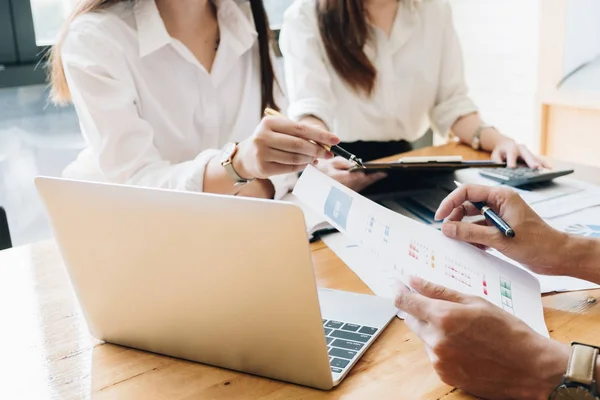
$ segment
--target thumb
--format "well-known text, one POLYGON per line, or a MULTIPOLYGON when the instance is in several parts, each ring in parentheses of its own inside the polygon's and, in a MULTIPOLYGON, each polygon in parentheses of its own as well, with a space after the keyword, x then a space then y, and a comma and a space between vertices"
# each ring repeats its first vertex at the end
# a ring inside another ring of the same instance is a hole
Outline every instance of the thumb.
POLYGON ((383 179, 387 177, 388 176, 387 173, 383 172, 378 172, 374 173, 365 175, 368 177, 368 182, 371 184, 383 179))
POLYGON ((410 285, 415 291, 424 296, 433 299, 448 301, 458 303, 464 302, 464 296, 458 292, 452 290, 440 285, 435 284, 417 277, 410 277, 410 285))
POLYGON ((448 221, 442 225, 442 233, 450 238, 474 244, 484 245, 484 246, 497 248, 500 240, 502 240, 501 233, 498 229, 492 226, 483 226, 478 224, 463 222, 448 221))
POLYGON ((347 170, 353 166, 354 164, 351 162, 343 158, 338 156, 339 157, 335 157, 332 161, 332 166, 337 169, 343 170, 347 170))

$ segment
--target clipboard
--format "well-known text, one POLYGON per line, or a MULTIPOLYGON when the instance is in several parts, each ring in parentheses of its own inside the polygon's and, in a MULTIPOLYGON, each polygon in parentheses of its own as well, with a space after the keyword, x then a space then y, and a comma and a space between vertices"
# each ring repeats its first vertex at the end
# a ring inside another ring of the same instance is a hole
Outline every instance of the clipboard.
POLYGON ((350 171, 377 172, 381 172, 392 173, 396 171, 410 172, 415 171, 448 172, 462 169, 473 168, 505 168, 507 163, 488 160, 464 160, 459 156, 444 156, 440 157, 407 157, 391 162, 368 162, 364 163, 364 167, 353 167, 350 171))

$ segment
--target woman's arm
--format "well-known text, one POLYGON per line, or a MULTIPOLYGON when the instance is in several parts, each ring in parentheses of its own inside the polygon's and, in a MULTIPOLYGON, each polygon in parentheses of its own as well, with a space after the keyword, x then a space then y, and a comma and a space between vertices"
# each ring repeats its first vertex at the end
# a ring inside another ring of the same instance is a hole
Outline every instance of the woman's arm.
MULTIPOLYGON (((154 131, 153 127, 139 115, 136 86, 118 45, 98 34, 92 35, 87 32, 71 31, 63 46, 63 61, 66 77, 84 134, 96 158, 97 164, 104 175, 111 182, 190 191, 203 191, 224 194, 235 194, 240 190, 220 164, 221 158, 219 149, 208 149, 201 152, 192 160, 174 164, 164 159, 154 144, 156 135, 164 133, 154 131)), ((259 124, 253 135, 239 144, 238 152, 233 159, 233 166, 240 177, 265 179, 272 176, 301 170, 317 158, 329 158, 334 156, 308 140, 312 140, 332 145, 340 142, 336 136, 319 128, 300 125, 284 118, 266 118, 259 124)), ((261 197, 270 197, 273 188, 263 182, 255 182, 245 189, 243 193, 255 193, 255 188, 259 190, 261 197)))
POLYGON ((328 129, 332 128, 335 114, 336 99, 331 87, 331 77, 325 65, 325 55, 320 44, 320 35, 316 19, 315 8, 310 6, 310 12, 299 2, 289 7, 285 14, 280 37, 280 46, 283 56, 287 88, 287 92, 290 102, 287 112, 288 116, 294 120, 301 120, 328 129))
POLYGON ((458 119, 453 125, 451 130, 464 144, 472 145, 475 134, 479 130, 479 143, 481 149, 492 153, 492 160, 500 161, 506 160, 507 166, 511 168, 516 167, 518 158, 522 158, 531 168, 538 168, 542 166, 543 162, 539 160, 523 145, 519 145, 512 139, 502 134, 493 127, 485 125, 478 113, 472 113, 458 119))

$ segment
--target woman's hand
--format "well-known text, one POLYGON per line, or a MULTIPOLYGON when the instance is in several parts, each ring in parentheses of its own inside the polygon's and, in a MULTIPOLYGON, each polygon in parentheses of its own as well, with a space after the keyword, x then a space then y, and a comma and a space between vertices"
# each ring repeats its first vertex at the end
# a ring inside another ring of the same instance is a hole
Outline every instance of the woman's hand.
POLYGON ((284 117, 269 117, 263 119, 252 136, 239 144, 238 151, 233 160, 233 167, 242 178, 249 179, 255 178, 264 179, 276 175, 302 171, 308 164, 314 164, 317 159, 332 159, 334 155, 319 145, 309 142, 309 140, 328 145, 337 145, 340 141, 337 136, 319 127, 303 123, 294 122, 284 117))
POLYGON ((523 160, 530 168, 548 167, 544 162, 534 155, 523 145, 519 145, 513 140, 501 133, 494 127, 485 125, 478 113, 471 113, 460 118, 454 123, 451 129, 454 134, 459 137, 462 142, 470 145, 473 141, 473 133, 480 130, 480 147, 481 149, 492 153, 492 159, 499 162, 506 161, 508 168, 515 168, 519 159, 523 160))
POLYGON ((505 136, 501 136, 493 149, 491 156, 494 161, 498 161, 500 162, 505 161, 508 168, 517 168, 517 160, 521 159, 531 168, 540 168, 546 166, 544 162, 531 153, 531 151, 525 146, 517 143, 513 140, 505 136))
POLYGON ((353 163, 341 157, 336 157, 329 160, 321 161, 317 164, 317 168, 322 172, 351 189, 358 192, 365 189, 372 184, 386 177, 387 174, 380 172, 371 174, 367 174, 361 171, 350 172, 349 169, 355 165, 353 163))

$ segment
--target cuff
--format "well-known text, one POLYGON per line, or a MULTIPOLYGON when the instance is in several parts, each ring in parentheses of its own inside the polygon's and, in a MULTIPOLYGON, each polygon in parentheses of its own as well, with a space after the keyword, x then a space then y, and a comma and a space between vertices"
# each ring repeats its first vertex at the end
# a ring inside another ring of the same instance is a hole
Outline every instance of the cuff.
POLYGON ((437 132, 445 137, 447 136, 455 122, 462 117, 472 113, 478 112, 476 105, 467 97, 457 97, 444 102, 434 107, 431 113, 431 121, 434 128, 437 132))
POLYGON ((333 130, 333 117, 335 112, 332 106, 319 99, 314 98, 312 99, 305 99, 294 102, 289 105, 287 112, 288 117, 295 121, 299 120, 305 116, 311 115, 320 119, 325 123, 329 130, 333 130))
POLYGON ((203 192, 203 184, 206 166, 210 161, 214 157, 220 154, 220 150, 215 149, 211 149, 202 152, 196 157, 192 163, 193 171, 186 180, 184 186, 184 190, 189 191, 199 192, 203 192))
POLYGON ((274 200, 280 200, 293 189, 298 179, 298 175, 295 173, 273 176, 269 178, 275 189, 274 200))

